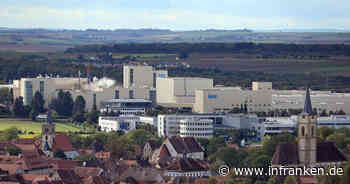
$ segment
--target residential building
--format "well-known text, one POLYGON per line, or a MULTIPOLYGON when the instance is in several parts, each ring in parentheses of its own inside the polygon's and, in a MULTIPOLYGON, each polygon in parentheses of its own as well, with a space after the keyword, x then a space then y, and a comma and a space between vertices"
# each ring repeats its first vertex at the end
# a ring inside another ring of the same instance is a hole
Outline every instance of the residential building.
POLYGON ((203 160, 204 158, 204 152, 202 148, 198 142, 192 137, 186 137, 182 138, 178 137, 174 137, 170 138, 167 138, 163 144, 168 152, 170 157, 177 158, 189 158, 203 160))
POLYGON ((156 82, 157 78, 164 78, 168 77, 168 71, 166 70, 154 70, 152 66, 136 65, 124 65, 123 68, 123 87, 126 88, 134 88, 132 87, 141 88, 156 88, 157 83, 156 82))
POLYGON ((195 90, 202 89, 213 88, 213 79, 203 78, 181 77, 169 77, 167 78, 157 78, 157 103, 166 106, 180 106, 191 107, 195 101, 195 90))
POLYGON ((150 141, 148 141, 145 145, 143 149, 143 159, 146 160, 150 160, 155 150, 159 149, 161 145, 160 143, 152 140, 150 141))

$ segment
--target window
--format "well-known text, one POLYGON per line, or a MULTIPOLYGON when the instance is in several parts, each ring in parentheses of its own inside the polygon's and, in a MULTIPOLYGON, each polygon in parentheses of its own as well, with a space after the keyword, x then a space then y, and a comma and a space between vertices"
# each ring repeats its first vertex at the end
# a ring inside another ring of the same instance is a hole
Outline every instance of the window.
POLYGON ((43 97, 44 95, 44 81, 40 81, 40 82, 39 86, 40 84, 39 91, 43 97))
POLYGON ((134 73, 134 70, 132 69, 130 69, 130 77, 129 75, 130 79, 130 85, 133 85, 134 81, 134 75, 133 77, 134 73))
POLYGON ((132 99, 134 98, 134 92, 135 91, 131 90, 129 92, 129 98, 132 99))
POLYGON ((115 90, 115 94, 114 98, 117 99, 119 99, 119 90, 115 90))
POLYGON ((301 130, 302 136, 305 136, 305 127, 303 125, 301 130))
POLYGON ((156 88, 156 77, 157 79, 156 73, 153 73, 153 88, 156 88))

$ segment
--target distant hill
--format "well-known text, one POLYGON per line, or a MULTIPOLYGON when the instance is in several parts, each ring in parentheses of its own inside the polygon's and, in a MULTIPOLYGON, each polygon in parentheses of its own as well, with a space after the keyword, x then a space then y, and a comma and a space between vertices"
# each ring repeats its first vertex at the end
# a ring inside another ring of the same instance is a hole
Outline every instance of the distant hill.
POLYGON ((350 32, 332 29, 328 30, 303 30, 272 30, 254 30, 244 29, 228 30, 212 29, 184 31, 175 31, 167 29, 123 29, 107 30, 93 29, 79 30, 57 29, 17 29, 2 27, 0 30, 0 50, 31 51, 60 51, 79 45, 122 43, 174 43, 187 42, 191 43, 214 42, 236 43, 245 42, 259 43, 310 44, 350 44, 350 32))

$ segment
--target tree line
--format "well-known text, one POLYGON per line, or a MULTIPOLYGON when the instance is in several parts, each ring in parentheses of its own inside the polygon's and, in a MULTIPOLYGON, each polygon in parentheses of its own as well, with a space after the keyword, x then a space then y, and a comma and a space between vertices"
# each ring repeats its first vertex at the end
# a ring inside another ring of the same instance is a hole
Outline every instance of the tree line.
POLYGON ((123 44, 101 45, 85 45, 67 49, 65 53, 84 53, 93 52, 97 53, 106 52, 129 53, 178 53, 182 52, 193 53, 193 52, 200 53, 239 53, 273 55, 292 55, 311 56, 315 55, 322 56, 337 56, 341 55, 346 56, 350 56, 350 45, 338 44, 291 44, 269 43, 251 43, 247 42, 237 43, 217 43, 213 42, 211 43, 127 43, 123 44))

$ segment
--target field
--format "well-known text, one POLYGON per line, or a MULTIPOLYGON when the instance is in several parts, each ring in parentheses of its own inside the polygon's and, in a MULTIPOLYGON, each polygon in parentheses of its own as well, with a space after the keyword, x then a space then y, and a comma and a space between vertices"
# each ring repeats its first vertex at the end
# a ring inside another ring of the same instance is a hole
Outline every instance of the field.
POLYGON ((48 52, 63 51, 69 47, 73 47, 77 45, 99 44, 122 43, 145 43, 166 42, 170 43, 189 42, 230 42, 234 43, 241 42, 268 43, 284 43, 307 44, 350 44, 350 32, 273 32, 265 32, 241 30, 237 30, 217 31, 213 30, 191 31, 152 30, 117 30, 113 31, 95 30, 67 30, 63 31, 55 30, 32 30, 28 29, 20 30, 6 29, 0 31, 0 50, 5 51, 34 52, 48 52))
MULTIPOLYGON (((13 127, 15 127, 22 131, 24 133, 20 134, 21 139, 22 138, 32 138, 40 135, 41 133, 41 128, 42 122, 36 122, 21 120, 0 120, 0 131, 13 127), (29 134, 29 132, 33 132, 35 134, 29 134)), ((83 131, 83 129, 74 127, 70 124, 59 123, 55 123, 56 125, 56 132, 70 132, 83 131)))

